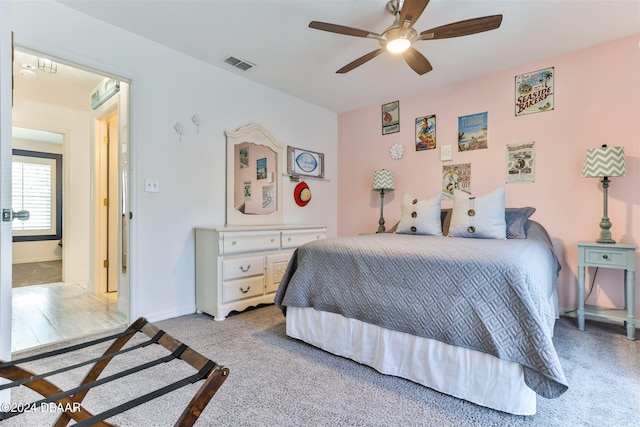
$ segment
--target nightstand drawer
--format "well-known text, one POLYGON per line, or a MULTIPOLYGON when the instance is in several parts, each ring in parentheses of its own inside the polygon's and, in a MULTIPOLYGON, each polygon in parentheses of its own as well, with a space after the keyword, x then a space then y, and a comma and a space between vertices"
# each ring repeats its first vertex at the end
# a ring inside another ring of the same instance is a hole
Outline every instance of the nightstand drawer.
POLYGON ((606 248, 591 248, 587 247, 584 251, 584 260, 582 260, 584 265, 595 266, 599 266, 613 268, 626 268, 628 265, 628 260, 627 258, 630 252, 624 249, 606 248))
POLYGON ((270 250, 278 250, 280 247, 280 232, 255 232, 253 233, 225 233, 223 239, 223 254, 226 255, 245 252, 250 252, 270 250))

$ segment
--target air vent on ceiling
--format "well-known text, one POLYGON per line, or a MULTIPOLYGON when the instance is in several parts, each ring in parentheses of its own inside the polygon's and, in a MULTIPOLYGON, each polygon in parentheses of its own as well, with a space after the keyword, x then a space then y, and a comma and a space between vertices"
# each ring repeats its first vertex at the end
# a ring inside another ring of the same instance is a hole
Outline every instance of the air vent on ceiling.
POLYGON ((230 65, 243 71, 246 71, 256 66, 253 64, 247 61, 243 60, 237 58, 232 56, 228 56, 222 61, 230 65))

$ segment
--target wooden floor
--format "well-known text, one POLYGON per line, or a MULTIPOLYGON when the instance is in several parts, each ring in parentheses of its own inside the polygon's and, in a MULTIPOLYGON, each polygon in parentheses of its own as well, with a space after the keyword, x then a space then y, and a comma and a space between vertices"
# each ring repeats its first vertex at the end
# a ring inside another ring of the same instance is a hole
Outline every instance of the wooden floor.
POLYGON ((74 283, 52 283, 54 284, 36 285, 17 288, 12 289, 12 352, 39 346, 58 341, 80 337, 94 333, 127 325, 125 316, 117 311, 117 293, 98 295, 86 291, 85 287, 74 283))

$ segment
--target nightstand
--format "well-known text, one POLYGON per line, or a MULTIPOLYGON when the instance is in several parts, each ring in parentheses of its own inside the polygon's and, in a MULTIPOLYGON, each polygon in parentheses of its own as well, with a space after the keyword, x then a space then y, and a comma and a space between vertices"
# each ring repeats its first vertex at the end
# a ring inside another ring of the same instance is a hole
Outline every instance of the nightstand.
POLYGON ((635 320, 634 316, 635 294, 636 250, 636 246, 625 244, 606 244, 587 242, 578 242, 578 330, 585 330, 585 315, 617 321, 623 321, 626 325, 628 340, 635 340, 635 320), (604 308, 593 305, 585 305, 584 301, 585 289, 585 270, 587 266, 595 267, 624 269, 624 309, 616 309, 604 308))

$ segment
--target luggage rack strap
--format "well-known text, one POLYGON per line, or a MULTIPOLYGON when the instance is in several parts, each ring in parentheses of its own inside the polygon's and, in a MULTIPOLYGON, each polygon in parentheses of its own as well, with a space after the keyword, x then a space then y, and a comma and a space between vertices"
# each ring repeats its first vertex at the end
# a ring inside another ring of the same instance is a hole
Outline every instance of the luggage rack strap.
MULTIPOLYGON (((0 361, 0 376, 13 381, 1 387, 5 388, 23 385, 37 392, 45 398, 24 406, 25 409, 39 405, 53 402, 64 410, 55 422, 54 427, 65 426, 73 419, 78 425, 112 426, 104 420, 189 384, 203 380, 204 382, 197 391, 176 422, 175 426, 192 426, 229 374, 229 369, 205 357, 141 317, 134 322, 123 332, 98 339, 6 363, 0 361), (92 388, 175 359, 183 360, 198 372, 173 383, 114 407, 94 416, 80 404, 92 388), (37 375, 17 365, 19 364, 80 350, 109 340, 115 340, 101 356, 64 368, 37 375), (119 355, 146 347, 154 343, 163 346, 170 354, 103 378, 98 378, 112 359, 119 355), (44 378, 89 364, 95 363, 78 386, 64 391, 44 378), (122 348, 138 331, 145 334, 151 339, 124 349, 122 348)), ((0 420, 20 415, 20 412, 0 412, 0 420)))

